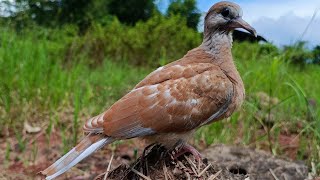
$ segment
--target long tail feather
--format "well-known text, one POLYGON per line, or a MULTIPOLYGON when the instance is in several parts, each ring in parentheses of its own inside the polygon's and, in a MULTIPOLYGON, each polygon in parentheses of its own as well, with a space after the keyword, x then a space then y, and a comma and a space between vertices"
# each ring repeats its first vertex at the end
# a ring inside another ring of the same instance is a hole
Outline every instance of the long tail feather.
POLYGON ((82 160, 91 154, 95 151, 101 148, 105 145, 110 143, 114 141, 113 139, 100 134, 96 134, 90 133, 75 147, 62 157, 49 167, 40 173, 47 176, 46 179, 49 180, 53 179, 62 174, 68 170, 82 160))

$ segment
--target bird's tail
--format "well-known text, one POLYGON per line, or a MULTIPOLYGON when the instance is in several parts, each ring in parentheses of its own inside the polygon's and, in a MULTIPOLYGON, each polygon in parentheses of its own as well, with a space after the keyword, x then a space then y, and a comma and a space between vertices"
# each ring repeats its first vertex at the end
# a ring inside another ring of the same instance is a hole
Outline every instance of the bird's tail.
POLYGON ((105 135, 99 134, 90 133, 75 147, 62 157, 49 167, 41 172, 44 176, 45 175, 47 180, 49 180, 53 179, 62 174, 68 170, 95 151, 99 149, 105 145, 110 143, 114 141, 112 137, 106 137, 105 135))

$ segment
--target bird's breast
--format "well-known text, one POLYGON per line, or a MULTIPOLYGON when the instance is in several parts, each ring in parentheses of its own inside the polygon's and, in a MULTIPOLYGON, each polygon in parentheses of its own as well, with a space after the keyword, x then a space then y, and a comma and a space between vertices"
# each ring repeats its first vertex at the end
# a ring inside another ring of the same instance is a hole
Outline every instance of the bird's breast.
POLYGON ((224 116, 224 118, 230 117, 233 113, 239 109, 243 103, 245 98, 245 91, 243 81, 237 71, 235 74, 228 75, 230 76, 228 77, 232 77, 230 81, 232 82, 232 84, 234 92, 232 99, 227 111, 226 112, 224 116))

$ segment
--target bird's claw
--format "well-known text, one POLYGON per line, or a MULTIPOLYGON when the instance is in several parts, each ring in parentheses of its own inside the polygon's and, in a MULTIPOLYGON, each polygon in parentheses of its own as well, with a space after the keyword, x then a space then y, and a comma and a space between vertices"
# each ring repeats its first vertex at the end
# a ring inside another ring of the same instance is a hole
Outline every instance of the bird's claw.
POLYGON ((195 160, 200 162, 202 159, 202 155, 192 146, 188 144, 183 144, 185 145, 181 145, 183 146, 179 148, 177 152, 175 152, 174 156, 173 154, 173 159, 175 159, 175 160, 182 155, 187 154, 185 153, 190 153, 194 156, 195 160))

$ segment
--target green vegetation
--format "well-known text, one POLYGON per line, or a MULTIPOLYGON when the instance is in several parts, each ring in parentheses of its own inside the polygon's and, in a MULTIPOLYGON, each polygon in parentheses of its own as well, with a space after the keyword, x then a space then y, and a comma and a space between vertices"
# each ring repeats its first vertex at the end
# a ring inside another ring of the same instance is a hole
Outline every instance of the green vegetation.
POLYGON ((19 0, 12 2, 13 1, 4 0, 0 5, 3 5, 11 16, 7 18, 13 20, 18 30, 31 26, 35 23, 42 26, 49 27, 55 27, 69 24, 73 24, 79 27, 81 33, 85 32, 94 22, 104 23, 114 16, 118 17, 121 22, 132 25, 139 21, 145 21, 152 17, 153 14, 159 13, 153 0, 138 0, 134 1, 118 0, 113 0, 99 1, 95 0, 91 1, 81 0, 63 0, 57 1, 35 0, 19 0), (9 11, 15 9, 18 11, 9 11))

